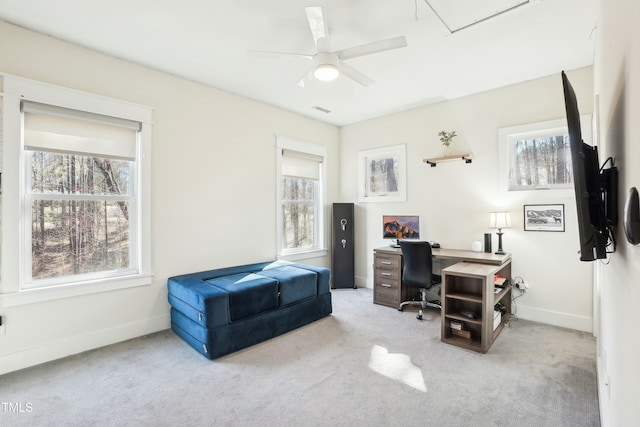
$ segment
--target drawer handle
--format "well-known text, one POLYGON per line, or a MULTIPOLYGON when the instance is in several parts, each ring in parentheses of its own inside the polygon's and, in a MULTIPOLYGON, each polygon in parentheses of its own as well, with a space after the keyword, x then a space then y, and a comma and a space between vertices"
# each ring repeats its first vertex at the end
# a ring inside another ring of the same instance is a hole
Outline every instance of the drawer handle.
POLYGON ((391 265, 391 262, 387 261, 381 261, 381 264, 387 265, 391 265))
POLYGON ((386 288, 391 288, 392 286, 388 284, 383 283, 379 285, 386 288))
POLYGON ((385 272, 381 273, 382 276, 391 276, 391 273, 383 273, 385 272))

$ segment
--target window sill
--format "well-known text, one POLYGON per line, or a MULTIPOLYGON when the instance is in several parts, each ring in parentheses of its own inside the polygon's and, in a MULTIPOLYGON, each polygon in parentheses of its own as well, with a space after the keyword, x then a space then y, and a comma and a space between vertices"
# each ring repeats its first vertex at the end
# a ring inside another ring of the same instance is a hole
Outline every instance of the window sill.
POLYGON ((0 308, 24 305, 92 294, 149 285, 152 283, 152 274, 145 274, 121 278, 101 280, 63 285, 52 287, 23 290, 19 292, 0 294, 0 308))
POLYGON ((277 258, 278 260, 295 261, 306 259, 321 257, 327 256, 329 250, 325 249, 315 249, 307 251, 284 254, 279 254, 277 258))
POLYGON ((542 196, 546 198, 568 198, 575 197, 575 193, 572 187, 570 188, 539 188, 535 189, 531 188, 510 188, 507 190, 509 193, 526 195, 528 197, 542 196))

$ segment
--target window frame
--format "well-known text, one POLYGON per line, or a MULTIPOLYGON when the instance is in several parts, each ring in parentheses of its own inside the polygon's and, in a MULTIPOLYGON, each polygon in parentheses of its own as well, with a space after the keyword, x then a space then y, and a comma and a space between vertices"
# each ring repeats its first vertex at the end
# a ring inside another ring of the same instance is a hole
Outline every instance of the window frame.
POLYGON ((1 73, 4 87, 2 115, 2 197, 1 216, 2 232, 0 260, 0 305, 12 306, 147 285, 152 283, 151 258, 151 235, 150 214, 151 132, 152 108, 140 105, 1 73), (138 247, 132 248, 137 259, 137 271, 123 275, 119 274, 53 283, 40 287, 24 286, 27 282, 26 263, 31 259, 24 254, 32 249, 28 245, 25 229, 31 208, 25 205, 28 200, 26 172, 27 164, 27 154, 24 149, 22 114, 19 107, 23 100, 140 122, 141 126, 136 147, 135 176, 131 177, 137 183, 136 194, 138 208, 130 217, 137 223, 134 227, 138 247))
POLYGON ((281 136, 277 136, 276 149, 276 247, 277 259, 293 261, 317 257, 326 256, 328 252, 326 245, 326 209, 325 205, 327 188, 327 149, 323 146, 299 141, 281 136), (317 217, 314 222, 315 246, 311 248, 295 249, 283 249, 283 215, 282 208, 283 204, 282 177, 282 158, 284 150, 289 150, 324 158, 319 164, 319 176, 315 207, 315 213, 317 217))
MULTIPOLYGON (((524 139, 532 139, 549 135, 550 133, 559 134, 558 132, 568 135, 568 131, 566 119, 558 119, 549 121, 503 128, 499 129, 498 133, 499 141, 499 154, 500 186, 503 191, 519 194, 531 194, 543 192, 549 196, 558 197, 574 197, 573 183, 565 184, 559 184, 548 186, 540 186, 536 188, 514 185, 512 179, 515 158, 514 151, 514 145, 516 141, 524 139)), ((583 140, 587 142, 591 141, 591 119, 590 115, 581 115, 581 127, 583 140)))

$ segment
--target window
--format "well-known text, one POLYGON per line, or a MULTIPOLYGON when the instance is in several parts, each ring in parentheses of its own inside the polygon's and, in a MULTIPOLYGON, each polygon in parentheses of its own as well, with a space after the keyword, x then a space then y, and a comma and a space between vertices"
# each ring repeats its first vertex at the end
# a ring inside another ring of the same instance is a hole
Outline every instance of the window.
POLYGON ((547 136, 537 136, 528 138, 516 139, 511 147, 512 155, 511 168, 511 189, 532 189, 556 187, 564 187, 573 182, 568 134, 559 134, 547 136))
POLYGON ((31 292, 22 294, 14 304, 150 284, 150 205, 149 201, 150 141, 151 109, 145 107, 10 76, 4 76, 5 96, 3 103, 3 199, 2 224, 15 223, 21 227, 3 229, 0 295, 8 306, 24 290, 53 289, 57 294, 37 297, 31 292))
POLYGON ((278 137, 277 161, 278 169, 278 211, 277 215, 278 225, 278 253, 280 258, 297 259, 326 255, 324 232, 324 212, 325 166, 326 148, 278 137))
MULTIPOLYGON (((509 128, 500 129, 501 153, 501 164, 508 163, 508 168, 502 179, 506 188, 510 191, 545 190, 571 190, 573 185, 573 178, 569 140, 566 121, 561 119, 552 121, 509 128)), ((588 137, 588 130, 583 130, 583 138, 588 137)), ((582 118, 588 123, 591 121, 587 118, 582 118)))
POLYGON ((282 202, 283 228, 283 250, 311 249, 317 246, 317 239, 316 232, 317 228, 316 215, 318 196, 319 180, 289 176, 283 176, 282 181, 282 189, 283 193, 282 202))
POLYGON ((24 196, 25 216, 25 288, 76 281, 83 277, 90 278, 127 274, 137 271, 137 262, 134 256, 136 247, 135 216, 138 201, 135 197, 136 146, 141 123, 31 102, 22 101, 25 187, 24 196))

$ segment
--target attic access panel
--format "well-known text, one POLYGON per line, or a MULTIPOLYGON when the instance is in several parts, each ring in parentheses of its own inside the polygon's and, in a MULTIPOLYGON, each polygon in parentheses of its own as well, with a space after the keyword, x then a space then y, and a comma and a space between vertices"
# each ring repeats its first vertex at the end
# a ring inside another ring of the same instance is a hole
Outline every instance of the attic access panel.
POLYGON ((424 0, 452 34, 458 31, 480 22, 509 11, 530 2, 528 0, 424 0))

